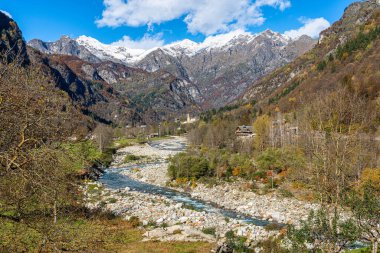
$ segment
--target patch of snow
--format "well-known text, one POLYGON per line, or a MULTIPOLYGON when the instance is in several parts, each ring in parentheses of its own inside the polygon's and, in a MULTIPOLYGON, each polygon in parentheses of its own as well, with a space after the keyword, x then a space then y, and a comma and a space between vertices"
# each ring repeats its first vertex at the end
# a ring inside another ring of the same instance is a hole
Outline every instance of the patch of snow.
POLYGON ((162 47, 156 47, 148 50, 142 49, 132 49, 121 46, 110 45, 104 44, 93 38, 85 36, 81 36, 76 39, 77 43, 85 47, 93 54, 99 58, 105 60, 117 59, 128 64, 133 64, 138 62, 145 58, 149 54, 159 49, 168 54, 175 57, 178 57, 182 55, 192 56, 202 51, 215 49, 222 50, 227 50, 233 46, 241 44, 246 45, 250 43, 254 43, 255 39, 260 36, 264 36, 274 41, 286 45, 292 40, 287 36, 282 35, 279 33, 268 30, 258 34, 254 34, 240 30, 236 30, 229 33, 211 36, 207 37, 203 42, 197 43, 188 39, 171 43, 162 47))

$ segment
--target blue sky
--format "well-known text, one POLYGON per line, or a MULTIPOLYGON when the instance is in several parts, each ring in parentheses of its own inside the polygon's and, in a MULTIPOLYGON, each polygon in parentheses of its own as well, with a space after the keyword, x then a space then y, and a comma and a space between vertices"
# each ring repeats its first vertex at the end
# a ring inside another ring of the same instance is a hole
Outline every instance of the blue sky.
POLYGON ((138 47, 144 44, 155 46, 155 44, 165 44, 187 38, 199 42, 208 36, 227 32, 237 29, 242 29, 253 33, 262 31, 268 28, 272 30, 294 36, 300 33, 314 33, 327 25, 326 22, 332 23, 340 18, 344 10, 353 0, 212 0, 58 0, 0 0, 0 9, 10 13, 19 25, 26 40, 37 38, 47 41, 57 40, 61 35, 68 35, 73 38, 83 35, 93 37, 104 43, 118 42, 133 47, 138 47))

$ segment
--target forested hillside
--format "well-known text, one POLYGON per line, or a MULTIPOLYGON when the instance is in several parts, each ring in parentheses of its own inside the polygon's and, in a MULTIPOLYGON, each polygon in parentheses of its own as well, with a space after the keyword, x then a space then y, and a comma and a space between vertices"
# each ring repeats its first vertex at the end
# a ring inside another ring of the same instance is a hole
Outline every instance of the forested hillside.
MULTIPOLYGON (((253 85, 240 104, 233 105, 203 113, 200 120, 189 133, 189 138, 193 146, 185 153, 174 157, 169 168, 169 173, 175 185, 191 179, 213 185, 221 182, 239 179, 247 181, 251 189, 260 194, 276 194, 321 203, 321 209, 310 214, 309 219, 300 227, 290 227, 285 238, 291 242, 294 252, 306 252, 309 247, 326 252, 339 252, 356 240, 370 242, 373 247, 373 252, 377 252, 379 233, 378 227, 380 219, 378 211, 380 206, 379 179, 379 158, 380 90, 379 76, 380 72, 380 5, 375 1, 364 1, 350 5, 341 19, 321 34, 320 42, 309 52, 284 67, 277 70, 253 85), (247 125, 252 127, 252 132, 242 136, 237 134, 238 126, 247 125), (347 219, 341 210, 350 210, 352 219, 347 219), (333 223, 337 226, 328 226, 333 223)), ((283 244, 282 238, 277 243, 283 244)))
POLYGON ((317 93, 323 91, 330 91, 340 86, 344 86, 371 99, 377 96, 380 87, 379 78, 379 42, 380 8, 376 1, 365 1, 352 4, 346 10, 342 18, 322 33, 318 44, 311 50, 291 63, 277 70, 253 85, 245 94, 244 99, 260 101, 260 107, 268 112, 278 106, 284 111, 288 111, 302 103, 306 103, 317 93))

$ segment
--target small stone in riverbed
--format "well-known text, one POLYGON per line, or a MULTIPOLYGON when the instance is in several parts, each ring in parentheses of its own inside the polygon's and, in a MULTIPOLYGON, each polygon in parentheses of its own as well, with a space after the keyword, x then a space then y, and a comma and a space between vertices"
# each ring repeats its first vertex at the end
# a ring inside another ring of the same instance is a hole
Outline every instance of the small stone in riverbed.
POLYGON ((179 217, 179 222, 184 223, 188 220, 188 217, 181 217, 180 219, 179 217))

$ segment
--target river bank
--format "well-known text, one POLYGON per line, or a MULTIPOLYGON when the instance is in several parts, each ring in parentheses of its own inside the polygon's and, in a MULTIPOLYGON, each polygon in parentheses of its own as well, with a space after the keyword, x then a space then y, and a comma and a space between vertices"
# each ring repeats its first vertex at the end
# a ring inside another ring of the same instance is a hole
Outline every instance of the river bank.
MULTIPOLYGON (((186 144, 186 139, 179 137, 142 145, 130 146, 121 149, 117 152, 108 177, 113 173, 117 179, 112 179, 103 180, 104 184, 97 182, 87 186, 86 194, 89 207, 96 208, 101 207, 125 218, 138 217, 146 231, 145 240, 178 241, 205 241, 222 243, 226 232, 232 230, 239 236, 247 237, 247 243, 252 244, 278 234, 280 230, 269 230, 264 227, 249 223, 238 217, 228 218, 217 209, 213 210, 210 206, 205 209, 197 210, 186 202, 180 203, 183 199, 170 198, 147 192, 137 191, 128 187, 120 188, 122 184, 112 185, 115 180, 120 180, 124 176, 128 184, 135 184, 129 180, 133 179, 139 182, 162 187, 166 186, 169 179, 166 172, 168 164, 166 160, 169 156, 174 155, 184 149, 186 144), (129 155, 143 157, 148 160, 125 163, 125 158, 129 155)), ((188 192, 190 197, 202 200, 202 201, 215 203, 221 207, 254 217, 258 217, 271 222, 292 223, 306 217, 310 210, 316 208, 316 206, 293 199, 281 198, 275 195, 260 196, 251 191, 243 190, 244 180, 230 183, 225 183, 210 187, 199 184, 188 192)), ((184 191, 184 188, 172 188, 178 191, 184 191)), ((152 191, 159 191, 166 188, 157 188, 152 191)))
MULTIPOLYGON (((294 198, 286 198, 276 193, 271 193, 264 195, 257 194, 248 188, 249 182, 242 179, 237 179, 231 182, 220 181, 217 185, 209 186, 198 182, 195 187, 172 187, 168 186, 169 178, 167 174, 167 169, 168 163, 164 160, 174 153, 168 152, 160 152, 158 163, 153 163, 146 166, 142 166, 136 165, 136 169, 129 170, 125 170, 121 173, 137 180, 164 187, 168 187, 180 191, 187 191, 192 197, 206 201, 211 201, 220 206, 240 212, 255 217, 260 217, 266 220, 289 224, 290 223, 296 223, 307 218, 310 211, 318 209, 318 205, 303 201, 298 200, 294 198)), ((149 156, 155 156, 156 149, 148 145, 136 147, 127 147, 121 150, 121 153, 133 153, 138 148, 138 155, 149 156)), ((117 164, 118 167, 129 165, 122 162, 122 158, 118 160, 122 163, 117 164)))

